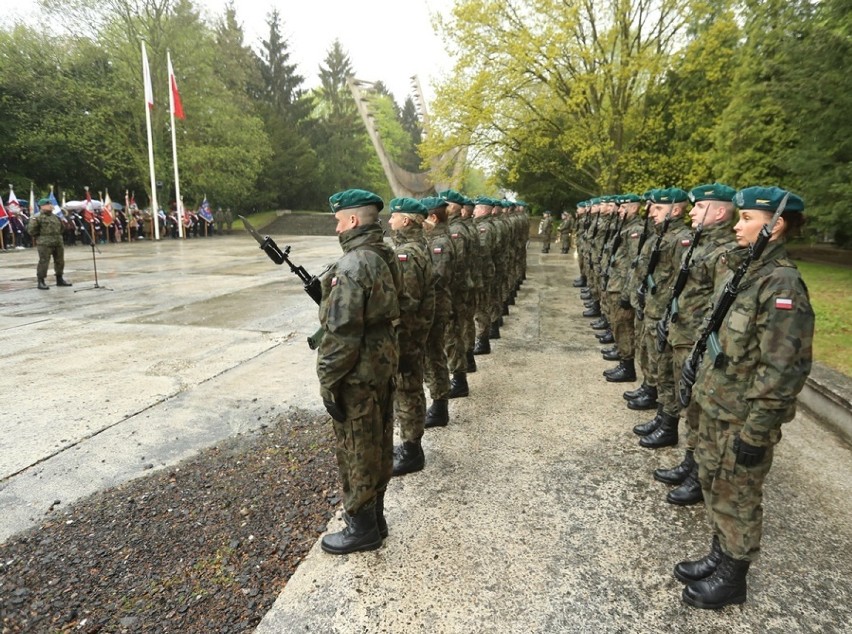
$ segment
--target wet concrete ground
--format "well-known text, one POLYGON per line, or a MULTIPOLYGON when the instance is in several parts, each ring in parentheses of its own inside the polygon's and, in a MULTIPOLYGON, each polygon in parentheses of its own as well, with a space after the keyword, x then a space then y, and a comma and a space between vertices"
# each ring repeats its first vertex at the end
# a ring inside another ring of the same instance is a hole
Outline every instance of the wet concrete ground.
MULTIPOLYGON (((314 547, 257 631, 263 634, 275 632, 844 632, 852 615, 852 449, 830 429, 802 414, 787 426, 766 486, 763 554, 750 575, 749 603, 716 613, 693 610, 680 603, 681 586, 670 573, 678 559, 702 554, 710 543, 701 508, 676 508, 663 501, 667 487, 651 480, 651 470, 679 462, 681 449, 640 449, 630 427, 650 416, 625 409, 620 393, 629 385, 607 384, 599 374, 612 364, 602 361, 575 291, 566 287, 577 271, 570 256, 530 254, 529 277, 490 357, 479 357, 480 371, 470 377, 472 397, 451 402, 451 426, 426 431, 427 470, 392 481, 388 496, 389 537, 380 551, 335 558, 314 547)), ((36 291, 34 251, 0 254, 0 338, 5 379, 0 390, 0 526, 1 538, 40 522, 57 499, 63 505, 98 490, 169 465, 226 436, 258 426, 292 405, 319 411, 313 355, 303 341, 316 327, 316 308, 287 269, 273 265, 246 234, 214 239, 103 246, 98 261, 99 284, 113 290, 94 289, 90 249, 66 249, 67 273, 75 287, 36 291)), ((336 258, 340 250, 334 237, 281 238, 279 244, 293 244, 292 258, 313 273, 336 258)))

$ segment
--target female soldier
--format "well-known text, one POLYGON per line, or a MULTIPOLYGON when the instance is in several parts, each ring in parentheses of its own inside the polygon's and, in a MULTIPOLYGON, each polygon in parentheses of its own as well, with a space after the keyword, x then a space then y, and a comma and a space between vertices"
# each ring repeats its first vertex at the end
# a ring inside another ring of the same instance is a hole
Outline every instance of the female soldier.
MULTIPOLYGON (((746 576, 751 562, 759 552, 762 529, 762 488, 773 459, 773 447, 781 439, 781 426, 795 417, 796 399, 811 369, 814 316, 805 284, 786 251, 784 240, 804 223, 802 199, 792 193, 771 232, 770 240, 760 259, 750 264, 718 335, 724 361, 718 369, 709 359, 699 368, 693 396, 700 407, 698 443, 696 453, 708 520, 713 533, 710 553, 699 560, 677 563, 673 574, 686 585, 681 598, 692 607, 715 609, 747 601, 746 576)), ((724 255, 719 263, 736 271, 764 226, 768 224, 787 192, 777 187, 752 187, 739 191, 734 198, 740 217, 734 228, 738 247, 724 255)))

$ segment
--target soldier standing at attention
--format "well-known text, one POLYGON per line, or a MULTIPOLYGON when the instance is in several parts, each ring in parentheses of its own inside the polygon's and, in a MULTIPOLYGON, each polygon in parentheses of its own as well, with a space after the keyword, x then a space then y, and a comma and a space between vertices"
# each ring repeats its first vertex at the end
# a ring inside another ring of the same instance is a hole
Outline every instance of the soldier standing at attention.
POLYGON ((551 239, 553 230, 552 221, 552 212, 548 210, 543 212, 543 216, 539 225, 538 234, 542 237, 543 243, 541 253, 549 253, 551 239))
POLYGON ((233 215, 230 208, 227 208, 224 214, 224 221, 226 225, 228 235, 230 235, 232 232, 233 215))
POLYGON ((394 198, 389 203, 390 214, 389 225, 401 276, 402 285, 399 296, 400 314, 400 325, 397 333, 400 351, 393 411, 399 423, 402 444, 394 448, 393 475, 397 476, 421 470, 425 467, 425 458, 421 444, 426 414, 424 386, 424 361, 427 339, 433 319, 435 304, 435 291, 432 278, 432 264, 422 226, 428 210, 418 201, 411 198, 394 198))
MULTIPOLYGON (((707 516, 713 534, 710 552, 700 560, 677 563, 673 574, 685 584, 682 599, 693 607, 715 609, 747 601, 746 577, 751 563, 759 554, 762 531, 762 493, 764 480, 772 465, 774 445, 780 441, 782 425, 795 417, 797 397, 811 369, 814 316, 806 287, 796 267, 786 254, 785 239, 803 224, 804 202, 791 193, 782 214, 770 231, 770 240, 760 258, 750 264, 717 335, 720 353, 714 360, 709 347, 696 375, 688 360, 682 376, 696 379, 693 396, 699 406, 699 438, 696 454, 707 516)), ((768 225, 787 192, 777 187, 750 187, 736 193, 734 200, 740 216, 734 228, 737 246, 724 257, 731 271, 737 270, 764 226, 768 225)))
POLYGON ((45 282, 51 257, 53 257, 54 269, 58 286, 72 286, 71 282, 65 280, 63 276, 65 263, 64 256, 63 226, 61 220, 53 214, 53 205, 48 198, 42 198, 37 202, 41 213, 32 217, 27 224, 26 231, 33 238, 37 239, 37 249, 39 256, 39 261, 37 267, 37 287, 41 290, 48 290, 49 286, 45 282))
POLYGON ((401 283, 397 257, 383 241, 383 231, 377 220, 384 201, 375 194, 359 188, 333 194, 328 200, 337 221, 336 231, 344 254, 322 279, 323 293, 318 314, 324 335, 318 348, 317 371, 323 403, 334 422, 336 451, 347 524, 343 531, 323 536, 321 548, 332 555, 379 548, 388 529, 383 514, 385 490, 392 474, 393 454, 393 380, 397 372, 399 351, 396 330, 400 313, 398 296, 401 283))
POLYGON ((574 219, 568 211, 564 211, 561 216, 561 221, 557 229, 560 237, 561 247, 561 254, 567 254, 571 247, 571 236, 574 226, 574 219))
POLYGON ((224 212, 220 206, 215 213, 214 217, 216 228, 216 232, 219 236, 223 234, 223 228, 225 220, 225 216, 224 212))
POLYGON ((462 221, 461 225, 468 235, 468 268, 471 278, 472 286, 468 296, 469 300, 464 310, 463 331, 463 338, 466 349, 467 373, 477 372, 474 350, 476 342, 476 330, 475 317, 477 310, 477 303, 479 299, 479 291, 483 286, 483 279, 479 264, 481 260, 479 236, 479 231, 474 222, 473 216, 474 204, 472 199, 463 195, 464 201, 461 211, 462 221))
POLYGON ((494 203, 489 197, 480 196, 474 200, 473 218, 475 228, 478 232, 479 240, 479 261, 476 265, 480 272, 482 282, 476 293, 475 338, 474 355, 490 354, 491 307, 492 287, 494 283, 495 273, 494 257, 495 247, 495 232, 490 222, 491 211, 494 203))
POLYGON ((453 243, 448 231, 447 218, 447 201, 437 197, 428 197, 420 201, 429 212, 424 225, 432 261, 433 281, 435 289, 435 305, 434 318, 427 338, 425 366, 425 379, 433 402, 427 412, 425 427, 445 426, 449 423, 448 408, 448 396, 450 389, 450 382, 446 351, 446 340, 449 321, 452 311, 452 293, 454 286, 454 267, 455 253, 453 243))

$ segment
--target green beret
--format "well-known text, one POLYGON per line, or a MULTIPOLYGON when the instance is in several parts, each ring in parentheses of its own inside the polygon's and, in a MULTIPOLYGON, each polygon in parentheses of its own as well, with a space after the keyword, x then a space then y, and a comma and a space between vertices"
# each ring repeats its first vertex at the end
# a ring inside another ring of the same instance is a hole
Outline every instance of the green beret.
POLYGON ((474 206, 475 204, 474 200, 466 196, 464 196, 464 205, 467 206, 474 206))
POLYGON ((590 206, 599 205, 602 201, 603 200, 599 197, 594 197, 588 201, 589 205, 590 206))
MULTIPOLYGON (((776 211, 787 191, 778 187, 762 187, 756 186, 739 190, 734 197, 733 201, 739 209, 760 210, 772 213, 776 211)), ((804 212, 804 202, 802 198, 791 192, 784 208, 784 212, 804 212)))
POLYGON ((543 215, 552 215, 553 212, 549 210, 545 210, 543 213, 543 215))
POLYGON ((389 210, 391 214, 396 213, 409 213, 422 215, 425 218, 428 214, 428 210, 421 202, 412 198, 403 197, 392 199, 389 203, 389 210))
POLYGON ((646 201, 648 201, 652 200, 652 194, 654 190, 653 189, 649 189, 642 194, 642 199, 646 201))
POLYGON ((666 189, 658 189, 652 190, 651 199, 654 203, 663 204, 671 204, 685 202, 688 200, 688 195, 686 191, 679 188, 670 188, 666 189))
POLYGON ((351 189, 336 193, 329 197, 329 202, 332 212, 335 212, 346 209, 375 205, 380 212, 384 206, 383 200, 377 195, 371 192, 360 189, 351 189))
POLYGON ((689 192, 689 200, 693 203, 700 201, 707 201, 707 200, 728 202, 732 201, 736 193, 735 189, 726 185, 717 183, 697 186, 689 192))
POLYGON ((689 194, 684 190, 680 188, 675 187, 668 189, 671 200, 672 203, 678 203, 687 202, 689 199, 689 194))
POLYGON ((473 200, 474 205, 484 205, 494 207, 494 202, 491 198, 484 196, 479 196, 473 200))
POLYGON ((49 198, 42 198, 38 200, 37 205, 40 207, 44 205, 51 205, 53 204, 49 198))
POLYGON ((588 201, 584 201, 586 200, 582 201, 579 201, 576 205, 576 207, 581 208, 586 208, 589 206, 588 201))
POLYGON ((446 207, 449 203, 444 199, 438 196, 432 197, 427 197, 420 199, 420 203, 423 205, 425 209, 430 210, 442 207, 446 207))
POLYGON ((514 204, 519 207, 523 207, 527 206, 527 203, 522 200, 519 200, 514 202, 514 204))
POLYGON ((632 203, 638 203, 642 201, 642 199, 640 196, 630 193, 632 194, 624 194, 619 197, 619 204, 632 203))
POLYGON ((456 191, 451 189, 448 189, 438 193, 438 196, 442 198, 450 203, 454 203, 464 205, 466 199, 463 195, 456 191))

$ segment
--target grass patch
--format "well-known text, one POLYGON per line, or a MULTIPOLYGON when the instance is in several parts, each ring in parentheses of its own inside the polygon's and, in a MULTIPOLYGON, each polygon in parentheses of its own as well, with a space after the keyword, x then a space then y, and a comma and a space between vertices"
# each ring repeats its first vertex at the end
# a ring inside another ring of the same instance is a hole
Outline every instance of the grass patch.
POLYGON ((814 344, 814 359, 847 375, 852 377, 852 268, 800 261, 796 263, 809 290, 811 301, 816 317, 814 344))

